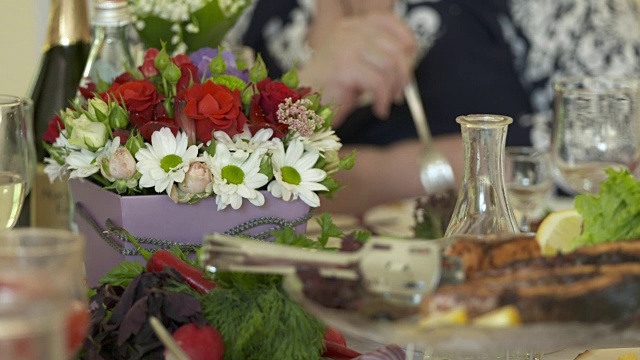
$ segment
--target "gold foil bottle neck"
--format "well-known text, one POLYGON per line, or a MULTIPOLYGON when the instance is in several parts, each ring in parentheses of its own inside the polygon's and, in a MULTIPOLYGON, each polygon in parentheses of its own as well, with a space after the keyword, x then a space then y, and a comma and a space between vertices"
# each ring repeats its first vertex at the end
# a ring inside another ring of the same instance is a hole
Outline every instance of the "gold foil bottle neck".
POLYGON ((45 52, 48 48, 59 45, 67 46, 82 42, 90 43, 91 37, 86 0, 51 0, 50 5, 47 41, 45 47, 45 52))

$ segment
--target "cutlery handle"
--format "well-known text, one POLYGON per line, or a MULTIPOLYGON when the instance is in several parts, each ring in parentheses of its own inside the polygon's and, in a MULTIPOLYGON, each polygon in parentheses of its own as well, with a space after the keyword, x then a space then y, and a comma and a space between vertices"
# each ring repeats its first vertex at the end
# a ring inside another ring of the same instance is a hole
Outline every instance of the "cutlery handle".
POLYGON ((425 144, 431 142, 431 136, 426 115, 415 78, 413 75, 409 82, 404 89, 404 95, 411 113, 420 141, 425 144))
POLYGON ((229 236, 217 233, 206 235, 201 261, 209 271, 223 270, 259 273, 288 274, 294 271, 296 267, 302 265, 323 268, 347 268, 354 264, 354 258, 352 254, 344 253, 330 253, 311 249, 291 247, 275 244, 254 240, 229 236))

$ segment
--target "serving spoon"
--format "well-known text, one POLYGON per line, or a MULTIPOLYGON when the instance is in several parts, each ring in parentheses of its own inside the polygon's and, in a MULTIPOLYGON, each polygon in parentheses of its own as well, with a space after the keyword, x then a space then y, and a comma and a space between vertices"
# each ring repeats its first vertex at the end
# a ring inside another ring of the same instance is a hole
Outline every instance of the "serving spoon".
POLYGON ((422 153, 418 160, 421 184, 427 193, 446 193, 451 192, 454 188, 454 174, 451 166, 444 154, 433 145, 431 134, 428 127, 428 122, 422 101, 420 97, 416 81, 413 76, 410 81, 404 88, 404 95, 411 113, 418 135, 419 139, 423 146, 422 153))

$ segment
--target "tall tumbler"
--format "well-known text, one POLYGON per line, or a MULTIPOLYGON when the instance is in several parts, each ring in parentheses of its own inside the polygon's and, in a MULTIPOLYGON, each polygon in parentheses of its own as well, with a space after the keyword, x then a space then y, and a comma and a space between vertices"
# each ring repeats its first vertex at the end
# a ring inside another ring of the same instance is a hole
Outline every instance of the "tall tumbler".
POLYGON ((85 293, 83 264, 84 246, 84 239, 81 235, 61 230, 29 228, 22 228, 0 232, 0 359, 44 359, 57 360, 70 359, 78 348, 86 335, 88 320, 88 306, 85 293))
POLYGON ((551 151, 555 167, 555 177, 558 184, 565 191, 573 194, 584 193, 598 193, 599 185, 607 176, 604 170, 608 168, 618 169, 629 169, 633 174, 637 170, 640 157, 640 78, 628 77, 603 77, 575 77, 561 78, 554 82, 554 121, 551 151))

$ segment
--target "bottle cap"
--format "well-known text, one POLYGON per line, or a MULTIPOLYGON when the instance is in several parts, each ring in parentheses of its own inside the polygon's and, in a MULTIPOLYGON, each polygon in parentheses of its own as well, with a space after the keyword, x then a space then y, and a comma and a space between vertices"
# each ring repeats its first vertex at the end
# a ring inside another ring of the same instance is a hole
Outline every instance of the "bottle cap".
POLYGON ((131 22, 131 17, 127 0, 94 0, 94 11, 92 19, 92 23, 95 25, 104 26, 120 26, 128 24, 131 22))

